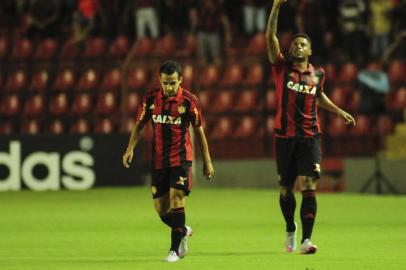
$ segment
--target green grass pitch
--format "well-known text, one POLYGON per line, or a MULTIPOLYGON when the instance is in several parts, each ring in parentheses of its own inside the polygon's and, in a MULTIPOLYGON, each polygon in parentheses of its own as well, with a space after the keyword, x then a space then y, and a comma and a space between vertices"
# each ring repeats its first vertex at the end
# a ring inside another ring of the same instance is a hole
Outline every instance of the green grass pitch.
MULTIPOLYGON (((168 269, 245 269, 305 270, 348 269, 406 269, 406 197, 378 196, 347 194, 318 194, 318 215, 312 240, 321 248, 316 255, 285 254, 283 246, 284 238, 284 227, 279 209, 277 192, 266 190, 240 189, 215 189, 195 188, 186 203, 187 223, 194 228, 194 234, 190 241, 190 254, 180 261, 172 264, 161 262, 169 248, 169 229, 162 224, 153 209, 149 188, 129 188, 125 189, 98 189, 86 192, 74 192, 68 191, 41 193, 25 191, 0 194, 0 270, 70 270, 107 269, 111 270, 168 269)), ((298 211, 301 198, 297 193, 298 211)))

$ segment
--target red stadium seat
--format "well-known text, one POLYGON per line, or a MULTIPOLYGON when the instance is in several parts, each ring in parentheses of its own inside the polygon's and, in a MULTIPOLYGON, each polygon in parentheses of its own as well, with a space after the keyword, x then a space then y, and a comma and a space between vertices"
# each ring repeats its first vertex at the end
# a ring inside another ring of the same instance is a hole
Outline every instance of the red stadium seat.
POLYGON ((358 68, 356 64, 351 62, 348 62, 341 66, 341 68, 338 77, 338 82, 343 83, 353 83, 356 81, 358 73, 358 68))
POLYGON ((51 38, 47 38, 45 39, 40 41, 38 45, 35 53, 34 56, 35 59, 44 60, 49 60, 55 57, 58 49, 58 44, 56 40, 51 38))
POLYGON ((240 118, 235 130, 233 133, 233 138, 242 139, 247 139, 255 137, 259 137, 257 135, 258 127, 258 120, 251 116, 245 116, 241 118, 240 118))
POLYGON ((327 128, 327 133, 328 131, 329 136, 334 137, 339 137, 347 134, 347 127, 343 119, 337 116, 334 116, 331 120, 330 118, 329 124, 327 128))
POLYGON ((140 89, 146 87, 148 82, 148 74, 147 70, 139 66, 137 66, 130 70, 130 71, 128 74, 128 87, 131 89, 140 89))
POLYGON ((182 81, 181 86, 186 89, 191 89, 194 81, 194 69, 193 65, 189 64, 187 64, 183 66, 182 71, 182 81))
POLYGON ((109 119, 108 118, 104 118, 102 119, 98 119, 95 124, 94 129, 95 132, 101 134, 109 134, 113 132, 114 132, 114 126, 113 122, 109 119))
POLYGON ((13 124, 14 123, 9 122, 5 122, 3 120, 0 124, 0 135, 10 135, 14 133, 15 132, 15 128, 13 124))
POLYGON ((108 55, 112 57, 118 58, 125 57, 127 54, 129 50, 129 42, 127 37, 125 36, 119 36, 114 40, 109 49, 108 55))
POLYGON ((391 84, 397 84, 406 82, 406 68, 405 64, 400 61, 394 61, 392 62, 391 62, 388 68, 388 74, 389 80, 391 84))
POLYGON ((346 93, 344 89, 339 87, 334 87, 328 96, 333 103, 339 107, 344 107, 346 108, 348 104, 347 103, 346 93))
POLYGON ((235 63, 228 65, 225 69, 224 73, 220 82, 220 86, 223 87, 235 87, 240 85, 242 81, 243 75, 243 68, 240 64, 236 63, 235 63))
POLYGON ((99 73, 94 69, 89 69, 85 71, 82 76, 79 80, 77 85, 76 86, 76 90, 82 91, 83 90, 87 91, 90 90, 91 90, 97 87, 99 83, 99 73))
MULTIPOLYGON (((122 124, 124 125, 123 128, 126 133, 131 133, 135 125, 135 123, 134 119, 130 118, 127 118, 126 122, 122 124)), ((145 136, 144 133, 143 136, 145 136)))
POLYGON ((197 40, 195 35, 187 35, 184 41, 181 45, 181 48, 179 48, 176 50, 175 55, 178 57, 192 57, 196 54, 197 48, 197 40))
POLYGON ((107 92, 105 93, 99 94, 97 98, 96 103, 95 113, 99 115, 106 115, 114 113, 117 109, 117 103, 118 105, 117 96, 112 92, 107 92))
POLYGON ((377 133, 381 136, 386 136, 393 133, 395 129, 395 125, 393 121, 389 116, 388 116, 383 115, 379 116, 376 124, 377 128, 377 133))
POLYGON ((0 111, 2 115, 11 116, 15 116, 19 114, 21 109, 21 103, 18 95, 16 94, 12 94, 10 95, 2 96, 1 101, 0 107, 0 111))
POLYGON ((8 52, 8 48, 9 42, 7 37, 5 36, 1 36, 0 39, 0 59, 3 59, 7 57, 8 52))
POLYGON ((82 94, 78 94, 74 97, 72 105, 72 113, 75 115, 84 115, 90 113, 92 109, 92 98, 89 94, 85 93, 80 93, 82 94))
POLYGON ((11 59, 16 60, 26 60, 32 57, 33 51, 33 47, 32 43, 29 39, 25 38, 21 39, 20 39, 15 42, 11 53, 11 59))
POLYGON ((76 81, 76 77, 74 71, 71 69, 68 68, 63 70, 58 73, 54 84, 53 87, 56 90, 63 90, 65 91, 71 89, 74 85, 76 81))
POLYGON ((273 89, 269 89, 266 94, 266 106, 267 110, 274 111, 276 110, 276 91, 273 89))
POLYGON ((48 86, 49 80, 49 74, 47 70, 42 70, 35 72, 32 76, 31 83, 29 87, 28 86, 28 90, 33 91, 39 91, 41 92, 46 90, 48 86))
POLYGON ((199 103, 204 113, 205 112, 211 112, 212 108, 213 110, 212 103, 212 92, 210 91, 202 91, 198 92, 198 97, 199 103))
POLYGON ((29 116, 39 116, 39 115, 44 113, 45 111, 45 103, 44 96, 40 94, 35 94, 33 95, 28 97, 25 102, 23 111, 24 115, 29 116))
POLYGON ((359 90, 355 89, 352 93, 350 99, 350 100, 347 107, 348 107, 349 110, 353 112, 359 111, 361 102, 361 95, 359 90))
POLYGON ((74 59, 78 57, 81 52, 81 50, 78 45, 77 45, 73 39, 67 39, 62 46, 61 51, 59 57, 62 59, 74 59))
POLYGON ((238 93, 234 107, 234 111, 239 112, 250 112, 257 111, 261 109, 261 105, 258 101, 258 94, 256 90, 245 90, 238 93))
POLYGON ((228 117, 219 117, 213 124, 212 130, 211 131, 209 135, 210 139, 220 140, 223 139, 230 138, 232 134, 233 130, 233 124, 230 118, 228 117))
POLYGON ((272 135, 274 134, 275 124, 275 120, 273 116, 268 116, 266 120, 266 131, 268 135, 272 135))
POLYGON ((153 51, 153 55, 159 57, 167 57, 173 54, 177 46, 176 42, 176 38, 172 35, 168 34, 161 38, 156 42, 155 47, 153 51))
POLYGON ((70 132, 74 134, 83 134, 90 133, 91 131, 91 127, 89 121, 83 118, 80 118, 73 122, 70 128, 70 132))
POLYGON ((260 55, 266 53, 266 38, 264 33, 258 33, 250 39, 246 50, 246 54, 251 55, 260 55))
POLYGON ((336 70, 336 66, 332 63, 329 63, 325 65, 326 77, 329 82, 334 84, 336 80, 337 74, 336 70))
POLYGON ((406 87, 403 87, 388 95, 387 94, 386 100, 386 104, 388 109, 391 110, 401 110, 406 109, 406 87))
POLYGON ((96 58, 104 55, 107 49, 107 44, 105 39, 101 37, 92 37, 94 38, 90 38, 85 41, 85 48, 83 53, 82 56, 86 58, 96 58))
POLYGON ((136 46, 136 56, 143 58, 144 57, 150 56, 151 52, 152 53, 154 46, 154 41, 149 38, 145 37, 136 41, 134 45, 136 46))
POLYGON ((211 111, 216 113, 231 112, 233 109, 234 104, 235 92, 234 92, 230 90, 219 90, 219 91, 214 94, 213 92, 213 96, 215 96, 215 97, 212 104, 213 107, 211 111))
POLYGON ((364 137, 372 133, 371 129, 370 120, 367 116, 363 115, 359 115, 355 117, 355 119, 356 125, 351 127, 350 130, 349 134, 353 136, 360 136, 364 137))
POLYGON ((134 92, 130 92, 127 96, 126 99, 127 111, 129 115, 133 115, 137 113, 137 110, 140 104, 140 99, 138 94, 134 92))
POLYGON ((49 112, 54 115, 58 115, 67 114, 69 109, 69 101, 66 93, 60 93, 58 95, 52 96, 49 102, 49 112))
POLYGON ((61 120, 56 119, 56 120, 51 121, 48 128, 50 133, 52 134, 59 135, 64 133, 66 129, 65 125, 64 124, 61 120))
POLYGON ((41 131, 41 125, 39 121, 35 119, 30 119, 32 120, 24 120, 21 125, 21 131, 23 134, 27 134, 34 135, 39 134, 41 131))
POLYGON ((19 69, 8 75, 7 82, 6 81, 5 89, 11 91, 19 91, 23 89, 26 85, 27 83, 27 75, 25 71, 20 69, 19 69))
POLYGON ((264 77, 264 72, 262 64, 258 63, 248 67, 248 74, 246 78, 243 82, 243 85, 247 87, 258 87, 262 84, 264 77))
POLYGON ((215 65, 209 65, 205 67, 200 72, 201 76, 199 76, 199 78, 198 83, 201 88, 209 88, 214 86, 217 85, 220 79, 220 72, 217 66, 215 65))
POLYGON ((116 90, 120 88, 121 86, 121 72, 119 68, 114 68, 106 73, 103 77, 103 79, 100 88, 106 90, 116 90))

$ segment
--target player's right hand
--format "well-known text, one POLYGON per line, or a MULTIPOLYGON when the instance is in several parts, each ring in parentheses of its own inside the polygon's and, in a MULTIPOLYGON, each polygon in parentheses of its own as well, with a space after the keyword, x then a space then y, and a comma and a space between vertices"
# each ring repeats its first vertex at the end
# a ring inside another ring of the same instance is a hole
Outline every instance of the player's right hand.
POLYGON ((207 180, 211 180, 212 176, 213 178, 214 173, 214 169, 211 162, 206 163, 208 164, 204 164, 203 169, 203 173, 206 177, 207 180))
POLYGON ((132 162, 133 154, 133 150, 127 149, 123 156, 123 165, 127 168, 129 168, 130 165, 128 164, 132 162))

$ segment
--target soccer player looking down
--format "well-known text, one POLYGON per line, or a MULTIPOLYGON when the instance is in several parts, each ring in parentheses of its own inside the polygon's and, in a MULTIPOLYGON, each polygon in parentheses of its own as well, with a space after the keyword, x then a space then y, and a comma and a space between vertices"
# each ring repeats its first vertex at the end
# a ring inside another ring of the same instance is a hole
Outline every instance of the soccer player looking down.
POLYGON ((347 124, 351 125, 355 124, 354 118, 349 114, 333 104, 323 91, 325 79, 325 69, 313 67, 308 60, 312 52, 310 38, 304 34, 295 35, 290 47, 287 60, 281 53, 277 36, 277 20, 280 7, 287 0, 274 0, 272 9, 269 16, 266 34, 269 59, 272 65, 272 70, 276 86, 277 110, 275 120, 275 149, 277 169, 279 175, 280 193, 280 205, 286 224, 287 236, 285 246, 288 253, 297 250, 296 236, 297 230, 297 224, 294 220, 296 204, 294 193, 294 184, 299 181, 302 194, 302 202, 300 212, 303 233, 300 250, 301 254, 313 254, 317 252, 317 246, 311 243, 311 237, 317 210, 316 195, 316 183, 320 176, 320 161, 321 157, 320 144, 320 126, 318 116, 318 106, 342 117, 347 124))
POLYGON ((123 156, 123 165, 128 168, 133 158, 133 150, 140 138, 145 124, 150 118, 153 130, 152 147, 152 178, 151 185, 155 208, 162 221, 171 228, 171 247, 165 261, 174 262, 185 256, 188 250, 187 243, 188 238, 192 233, 192 229, 185 225, 185 196, 189 195, 192 185, 191 167, 192 163, 192 146, 189 134, 189 126, 192 125, 200 146, 204 161, 203 174, 209 179, 213 176, 214 170, 211 161, 206 137, 202 125, 202 118, 198 101, 195 95, 180 87, 182 77, 180 65, 173 61, 166 61, 160 68, 159 72, 160 88, 147 92, 144 96, 136 117, 136 122, 131 134, 127 148, 123 156))

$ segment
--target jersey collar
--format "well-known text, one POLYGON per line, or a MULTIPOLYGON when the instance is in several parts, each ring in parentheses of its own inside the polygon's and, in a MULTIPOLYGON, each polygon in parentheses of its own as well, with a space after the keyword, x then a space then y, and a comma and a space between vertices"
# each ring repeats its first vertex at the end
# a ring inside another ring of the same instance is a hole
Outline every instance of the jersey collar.
POLYGON ((175 102, 180 103, 182 102, 183 90, 180 86, 179 86, 177 94, 174 96, 169 97, 165 97, 162 87, 159 93, 161 98, 166 102, 175 102))

